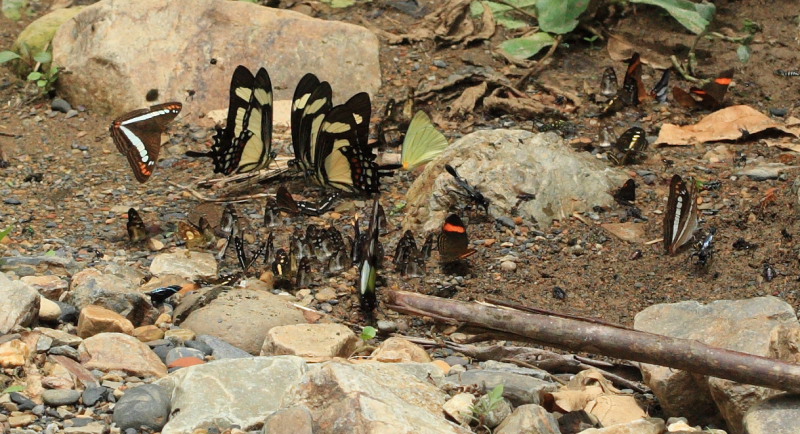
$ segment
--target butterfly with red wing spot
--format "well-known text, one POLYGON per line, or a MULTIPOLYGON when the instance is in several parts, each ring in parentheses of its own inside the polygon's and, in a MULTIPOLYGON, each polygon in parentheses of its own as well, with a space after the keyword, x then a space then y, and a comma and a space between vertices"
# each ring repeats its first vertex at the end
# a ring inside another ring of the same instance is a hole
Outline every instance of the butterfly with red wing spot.
POLYGON ((178 115, 182 108, 182 104, 178 102, 170 102, 156 105, 149 108, 132 111, 114 119, 109 129, 113 140, 119 152, 126 156, 136 179, 141 183, 146 182, 152 174, 160 152, 161 144, 161 135, 165 130, 168 124, 178 115))
MULTIPOLYGON (((644 95, 643 86, 641 79, 641 62, 639 53, 634 53, 628 63, 622 87, 611 100, 608 101, 599 116, 606 116, 618 111, 627 106, 634 106, 639 104, 640 100, 640 95, 644 95)), ((604 74, 604 81, 610 81, 610 74, 604 74)), ((616 79, 616 74, 612 77, 616 79)), ((604 82, 604 86, 609 85, 604 82)), ((608 88, 603 90, 607 92, 608 88)))
POLYGON ((451 214, 446 218, 438 239, 438 249, 440 257, 440 262, 445 264, 450 263, 464 259, 476 253, 476 250, 469 248, 469 242, 465 226, 460 217, 455 214, 451 214))
POLYGON ((687 92, 677 86, 673 87, 673 98, 682 106, 688 108, 701 108, 709 110, 714 110, 722 108, 727 90, 732 81, 734 70, 728 69, 701 88, 693 87, 687 92), (694 96, 698 96, 700 100, 695 99, 694 96))
POLYGON ((636 191, 636 184, 634 179, 628 179, 613 195, 614 198, 619 204, 627 206, 632 206, 635 201, 636 191))

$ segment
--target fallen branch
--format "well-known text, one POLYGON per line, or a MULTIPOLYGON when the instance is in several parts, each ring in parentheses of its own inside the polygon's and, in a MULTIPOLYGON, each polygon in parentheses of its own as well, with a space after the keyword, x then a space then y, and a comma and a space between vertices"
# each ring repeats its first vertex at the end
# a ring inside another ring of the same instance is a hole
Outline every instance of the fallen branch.
POLYGON ((645 332, 593 323, 575 319, 528 313, 507 309, 444 299, 403 291, 388 291, 388 307, 399 312, 421 312, 430 317, 445 317, 449 320, 479 327, 511 333, 534 342, 572 351, 589 352, 606 356, 669 367, 744 383, 793 392, 800 392, 800 366, 773 359, 713 347, 694 340, 674 338, 645 332))

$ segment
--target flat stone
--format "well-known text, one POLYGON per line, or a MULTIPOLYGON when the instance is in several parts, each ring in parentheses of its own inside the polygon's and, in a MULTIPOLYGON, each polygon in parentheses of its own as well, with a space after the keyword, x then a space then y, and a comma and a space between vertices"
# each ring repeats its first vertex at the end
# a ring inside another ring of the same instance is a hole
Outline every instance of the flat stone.
POLYGON ((544 393, 557 391, 558 387, 551 382, 516 373, 498 370, 482 369, 475 369, 450 375, 445 378, 445 382, 460 386, 480 385, 489 390, 503 383, 504 387, 503 397, 511 401, 513 405, 536 404, 542 403, 542 397, 544 393))
POLYGON ((32 414, 21 414, 23 415, 11 416, 8 417, 8 422, 11 427, 19 427, 26 426, 31 424, 37 420, 37 416, 32 414))
POLYGON ((82 342, 82 338, 70 333, 65 332, 61 330, 43 327, 38 327, 33 330, 40 332, 43 335, 47 336, 53 339, 52 346, 59 346, 66 345, 76 347, 82 342))
MULTIPOLYGON (((212 253, 191 251, 183 249, 177 249, 173 252, 169 253, 160 253, 154 257, 150 267, 150 272, 156 276, 174 275, 183 277, 189 279, 194 279, 206 277, 212 277, 217 275, 217 261, 212 253)), ((186 6, 191 10, 195 6, 186 6)), ((146 2, 153 0, 146 0, 146 2)))
POLYGON ((62 312, 58 304, 40 295, 40 304, 38 316, 41 321, 52 323, 57 322, 61 316, 62 312))
POLYGON ((261 424, 266 417, 280 407, 285 395, 293 386, 303 379, 307 369, 303 359, 295 356, 277 356, 221 360, 177 370, 156 383, 166 388, 172 396, 172 417, 162 430, 162 434, 181 434, 193 432, 196 428, 214 425, 221 430, 236 426, 245 431, 261 424), (236 400, 236 405, 231 405, 232 397, 248 397, 236 400))
POLYGON ((282 433, 303 434, 314 434, 313 426, 314 426, 310 411, 305 406, 294 406, 292 407, 279 409, 270 415, 265 421, 263 430, 260 432, 263 434, 278 434, 282 433))
POLYGON ((429 354, 420 346, 402 338, 396 337, 392 337, 387 339, 372 353, 371 357, 377 361, 389 363, 408 362, 416 362, 425 363, 433 361, 429 354))
POLYGON ((81 399, 82 403, 87 406, 93 406, 99 402, 100 400, 104 400, 106 395, 110 389, 100 386, 90 386, 85 389, 82 394, 81 399))
POLYGON ((7 368, 19 367, 25 365, 26 361, 32 356, 33 350, 20 339, 14 339, 0 344, 0 366, 7 368))
POLYGON ((188 340, 183 343, 187 347, 196 349, 202 353, 207 356, 211 356, 214 350, 208 345, 200 341, 194 340, 188 340))
POLYGON ((165 387, 155 384, 146 384, 128 390, 115 405, 112 420, 121 429, 138 429, 146 428, 156 431, 161 430, 168 421, 171 408, 169 391, 165 387))
POLYGON ((148 346, 132 336, 118 333, 103 333, 85 339, 78 348, 81 362, 87 369, 96 369, 106 372, 114 370, 124 371, 130 374, 144 377, 149 376, 162 377, 166 375, 166 366, 148 346))
POLYGON ((143 342, 149 342, 159 340, 164 338, 164 331, 158 327, 154 325, 148 325, 144 326, 136 327, 130 334, 143 342))
POLYGON ((640 419, 627 423, 614 425, 602 428, 590 428, 580 432, 582 434, 663 434, 666 428, 664 420, 656 418, 649 418, 645 419, 640 419))
POLYGON ((197 337, 197 340, 209 346, 212 350, 212 356, 217 360, 224 359, 241 358, 252 357, 251 354, 241 349, 236 347, 221 339, 214 336, 206 335, 202 335, 197 337))
POLYGON ((68 288, 69 284, 66 280, 54 275, 44 275, 40 276, 24 276, 20 278, 20 281, 24 282, 39 292, 40 295, 51 300, 58 300, 62 293, 68 288))
POLYGON ((311 363, 330 359, 334 357, 348 358, 354 352, 360 339, 347 327, 341 324, 298 324, 274 327, 269 331, 261 349, 261 355, 294 355, 302 357, 311 363))
POLYGON ((168 330, 164 334, 165 339, 174 339, 178 341, 178 342, 182 342, 195 339, 196 335, 193 331, 185 328, 177 328, 168 330))
POLYGON ((4 273, 0 273, 0 335, 6 334, 16 327, 27 327, 36 319, 39 309, 40 297, 36 290, 27 284, 21 281, 9 279, 4 273))
POLYGON ((342 22, 317 19, 296 12, 244 2, 228 2, 215 0, 139 1, 112 0, 93 4, 62 26, 53 39, 53 62, 74 73, 59 79, 60 94, 75 105, 81 104, 98 111, 117 114, 152 105, 145 97, 149 89, 157 89, 160 102, 175 100, 184 102, 183 115, 193 118, 227 106, 230 79, 234 68, 242 61, 254 72, 262 65, 269 69, 276 100, 291 99, 299 78, 308 71, 331 83, 335 101, 343 101, 361 90, 374 95, 380 87, 379 41, 373 33, 362 27, 342 22), (186 99, 186 89, 196 90, 192 99, 186 99), (141 56, 141 47, 147 46, 150 56, 141 56), (177 63, 174 59, 187 59, 177 63))
POLYGON ((457 422, 463 425, 469 424, 473 415, 473 405, 477 399, 472 393, 458 393, 445 402, 443 409, 447 414, 457 422))
POLYGON ((780 394, 764 400, 751 407, 747 412, 744 418, 743 423, 745 429, 748 434, 794 434, 798 432, 798 427, 797 422, 800 415, 800 395, 794 394, 780 394))
POLYGON ((100 306, 92 305, 88 305, 81 310, 78 323, 78 335, 82 338, 86 338, 101 333, 118 333, 131 334, 134 329, 133 324, 125 317, 115 312, 100 306))
POLYGON ((517 407, 509 417, 508 417, 495 429, 494 434, 561 434, 558 422, 555 416, 547 411, 541 406, 534 404, 528 404, 517 407))
POLYGON ((71 405, 77 403, 81 396, 81 392, 77 390, 51 389, 43 392, 41 396, 44 403, 50 406, 55 407, 63 405, 71 405))

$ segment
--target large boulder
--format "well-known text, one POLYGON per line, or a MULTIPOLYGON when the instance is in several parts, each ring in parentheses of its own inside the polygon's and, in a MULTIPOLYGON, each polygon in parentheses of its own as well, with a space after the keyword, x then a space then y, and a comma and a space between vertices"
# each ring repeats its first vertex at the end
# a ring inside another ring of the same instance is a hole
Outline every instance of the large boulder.
MULTIPOLYGON (((773 330, 789 335, 800 328, 793 308, 781 299, 774 297, 760 297, 744 300, 720 300, 704 305, 695 301, 653 305, 637 314, 634 321, 634 329, 678 338, 696 340, 712 346, 759 356, 769 357, 775 353, 770 349, 771 341, 785 341, 773 335, 773 330)), ((720 415, 727 424, 731 433, 744 433, 742 419, 749 408, 761 400, 776 394, 776 390, 691 373, 657 365, 641 364, 644 379, 658 398, 667 415, 685 417, 693 424, 718 424, 720 415)))
POLYGON ((628 178, 624 173, 607 165, 586 153, 575 153, 554 133, 537 134, 521 130, 497 130, 479 131, 466 135, 452 144, 417 177, 407 193, 408 211, 403 223, 404 229, 420 230, 426 232, 437 231, 456 203, 465 200, 450 190, 457 190, 452 177, 444 168, 445 163, 453 166, 459 174, 491 201, 488 213, 494 217, 510 216, 514 207, 518 215, 547 227, 552 221, 567 218, 575 212, 585 212, 597 205, 609 207, 614 203, 611 193, 628 178), (535 195, 536 199, 520 203, 517 197, 522 192, 535 195))
POLYGON ((152 323, 158 313, 153 307, 147 297, 138 291, 139 282, 127 275, 123 276, 106 272, 94 268, 90 268, 77 273, 73 278, 70 290, 64 297, 64 301, 74 306, 80 310, 90 305, 97 305, 120 314, 129 320, 135 325, 140 325, 144 323, 152 323))
POLYGON ((37 319, 40 303, 40 298, 38 292, 26 283, 9 279, 4 273, 0 273, 0 335, 6 334, 16 327, 19 326, 25 327, 30 325, 37 319))
POLYGON ((331 83, 336 100, 341 101, 360 90, 373 94, 380 88, 379 41, 371 31, 355 25, 316 19, 295 12, 265 7, 249 2, 235 2, 219 0, 178 0, 166 2, 159 0, 108 0, 93 4, 62 26, 53 39, 54 62, 71 72, 59 77, 60 93, 74 105, 81 104, 93 109, 116 114, 170 100, 182 101, 187 119, 228 106, 230 76, 237 65, 243 64, 253 71, 262 66, 268 69, 277 99, 290 99, 300 77, 310 71, 331 83), (149 102, 145 95, 153 88, 159 96, 149 102), (187 90, 194 90, 193 98, 187 98, 187 90))

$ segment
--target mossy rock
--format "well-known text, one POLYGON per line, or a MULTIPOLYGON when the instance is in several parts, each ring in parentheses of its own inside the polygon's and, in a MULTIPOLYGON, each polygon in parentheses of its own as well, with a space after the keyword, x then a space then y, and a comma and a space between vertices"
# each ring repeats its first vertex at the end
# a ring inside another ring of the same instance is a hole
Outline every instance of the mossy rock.
MULTIPOLYGON (((59 28, 63 23, 77 15, 85 6, 58 9, 50 13, 39 18, 28 25, 19 35, 12 47, 12 50, 23 57, 29 56, 32 58, 35 54, 45 50, 59 28), (27 54, 25 47, 27 47, 27 54)), ((18 61, 15 70, 21 77, 25 77, 30 71, 28 64, 22 61, 18 61)))

